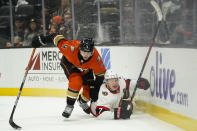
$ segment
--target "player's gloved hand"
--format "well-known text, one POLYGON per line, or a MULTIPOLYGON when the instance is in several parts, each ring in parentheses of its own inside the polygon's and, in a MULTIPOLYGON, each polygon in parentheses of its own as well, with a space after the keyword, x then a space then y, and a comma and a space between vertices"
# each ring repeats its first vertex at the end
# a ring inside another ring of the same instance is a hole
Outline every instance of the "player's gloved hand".
POLYGON ((124 92, 123 99, 128 99, 130 95, 130 93, 129 88, 125 88, 124 90, 123 88, 123 94, 124 92))
POLYGON ((94 85, 94 81, 95 83, 94 79, 94 75, 92 70, 91 69, 88 73, 82 76, 83 81, 83 85, 95 86, 94 85))
POLYGON ((92 101, 94 102, 98 100, 98 96, 100 88, 101 84, 102 85, 104 79, 104 75, 103 77, 99 76, 97 76, 95 75, 96 78, 93 84, 93 86, 90 86, 90 90, 89 94, 92 101))
POLYGON ((92 86, 90 86, 90 90, 89 94, 92 102, 96 102, 98 100, 98 96, 100 88, 92 86))
POLYGON ((144 78, 140 78, 137 84, 137 88, 147 90, 150 86, 150 84, 148 80, 144 78))
POLYGON ((51 43, 53 43, 53 38, 57 35, 55 34, 51 34, 46 36, 41 35, 35 36, 32 41, 32 47, 37 48, 37 47, 49 45, 51 43))
POLYGON ((35 36, 32 41, 32 47, 37 48, 38 47, 47 45, 46 42, 45 37, 42 35, 38 35, 40 36, 35 36))
POLYGON ((92 101, 94 102, 98 100, 98 96, 100 88, 101 84, 102 85, 104 79, 104 75, 103 77, 99 76, 94 75, 96 76, 94 77, 96 77, 94 82, 93 85, 94 86, 90 86, 90 90, 89 94, 92 101))
POLYGON ((124 98, 121 102, 121 103, 120 107, 114 109, 114 119, 129 119, 131 115, 133 112, 133 104, 131 103, 129 104, 130 101, 128 100, 124 100, 124 98))

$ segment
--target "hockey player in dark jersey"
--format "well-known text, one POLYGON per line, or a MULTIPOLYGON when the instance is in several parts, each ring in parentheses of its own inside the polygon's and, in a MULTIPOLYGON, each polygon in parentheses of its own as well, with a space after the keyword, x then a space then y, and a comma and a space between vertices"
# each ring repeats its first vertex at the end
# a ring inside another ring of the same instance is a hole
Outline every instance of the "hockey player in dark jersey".
POLYGON ((104 75, 106 70, 101 58, 97 50, 94 45, 94 42, 92 38, 86 38, 80 41, 78 40, 72 40, 70 41, 66 39, 61 35, 52 34, 48 36, 39 36, 35 37, 32 43, 32 46, 36 48, 37 47, 46 45, 46 44, 51 42, 55 44, 59 49, 63 55, 61 62, 61 65, 69 81, 66 99, 67 104, 65 109, 62 114, 64 117, 69 118, 73 110, 75 102, 78 99, 79 104, 86 113, 89 114, 90 112, 87 102, 91 99, 91 101, 97 101, 100 88, 101 84, 102 84, 104 79, 104 75), (83 92, 79 95, 79 90, 80 92, 81 88, 83 88, 83 92))

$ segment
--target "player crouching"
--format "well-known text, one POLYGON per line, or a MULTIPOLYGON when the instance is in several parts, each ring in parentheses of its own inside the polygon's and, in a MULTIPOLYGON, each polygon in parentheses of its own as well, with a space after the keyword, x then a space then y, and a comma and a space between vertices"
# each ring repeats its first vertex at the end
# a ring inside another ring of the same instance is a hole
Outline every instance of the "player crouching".
MULTIPOLYGON (((108 70, 105 75, 105 80, 104 84, 102 84, 101 88, 100 88, 98 100, 96 102, 92 102, 90 106, 90 111, 93 116, 97 117, 103 113, 105 111, 110 111, 114 112, 114 119, 129 119, 133 111, 133 103, 130 103, 129 105, 130 100, 131 99, 129 99, 132 94, 136 84, 136 81, 134 80, 121 78, 115 73, 111 70, 108 70)), ((150 86, 150 85, 147 79, 141 78, 140 79, 137 84, 137 88, 147 90, 150 86)))

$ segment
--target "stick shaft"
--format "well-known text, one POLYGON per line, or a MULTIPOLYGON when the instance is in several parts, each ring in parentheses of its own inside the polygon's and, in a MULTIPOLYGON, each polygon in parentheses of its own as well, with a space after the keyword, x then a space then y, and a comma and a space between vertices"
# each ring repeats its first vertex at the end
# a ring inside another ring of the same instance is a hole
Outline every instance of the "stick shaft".
POLYGON ((151 0, 150 2, 153 7, 155 10, 157 15, 158 23, 153 36, 152 41, 150 45, 146 56, 142 67, 138 78, 137 81, 137 82, 132 95, 130 99, 130 103, 131 103, 135 95, 137 88, 137 84, 142 75, 148 59, 153 45, 155 43, 155 39, 157 35, 161 22, 163 18, 162 12, 159 6, 155 1, 156 0, 151 0))
MULTIPOLYGON (((161 22, 162 21, 159 21, 156 29, 154 35, 152 39, 152 41, 150 45, 146 56, 142 67, 140 73, 138 77, 137 82, 137 84, 142 75, 145 67, 150 54, 152 47, 155 42, 155 39, 157 35, 161 22)), ((135 95, 137 89, 137 85, 136 83, 132 96, 131 97, 131 101, 132 101, 135 95)))
POLYGON ((33 48, 33 50, 31 54, 31 56, 29 60, 27 68, 25 72, 23 80, 20 87, 19 92, 15 101, 14 107, 13 107, 11 115, 9 121, 10 125, 14 128, 19 128, 15 126, 17 126, 13 121, 13 116, 18 102, 23 88, 27 75, 29 70, 30 70, 30 66, 34 55, 36 50, 36 48, 33 48))

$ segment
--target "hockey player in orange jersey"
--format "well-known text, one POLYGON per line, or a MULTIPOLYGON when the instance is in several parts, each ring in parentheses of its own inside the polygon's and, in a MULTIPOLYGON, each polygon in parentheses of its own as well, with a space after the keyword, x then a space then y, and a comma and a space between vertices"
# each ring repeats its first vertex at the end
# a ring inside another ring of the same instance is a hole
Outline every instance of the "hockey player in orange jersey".
POLYGON ((38 36, 33 39, 32 46, 36 48, 36 47, 43 46, 53 41, 53 42, 59 49, 63 55, 61 62, 61 65, 69 81, 67 93, 67 104, 65 109, 62 115, 67 118, 70 117, 71 114, 74 107, 75 101, 78 99, 79 104, 82 109, 88 114, 90 113, 89 108, 89 107, 87 103, 91 98, 91 101, 97 101, 99 91, 104 79, 104 75, 106 70, 101 58, 97 50, 94 46, 94 42, 92 38, 86 38, 81 41, 77 40, 74 40, 70 41, 66 39, 61 35, 52 34, 48 36, 38 36), (79 90, 80 92, 81 88, 83 88, 83 92, 79 95, 79 90))

